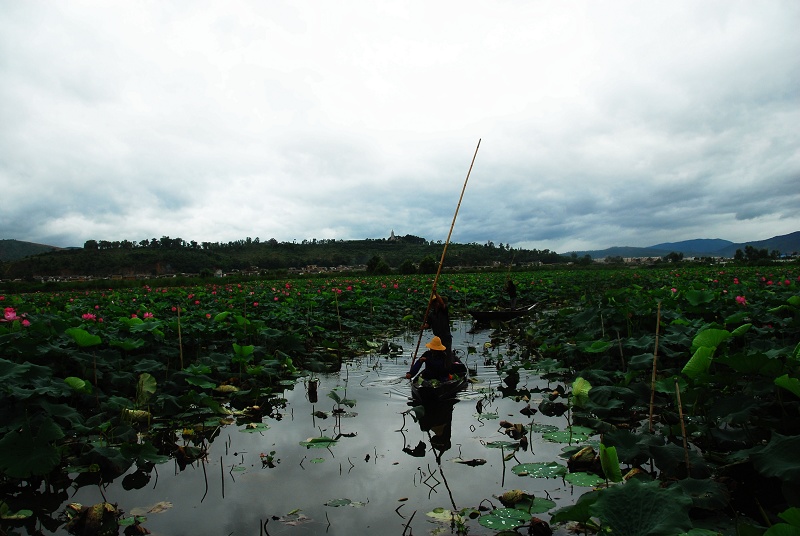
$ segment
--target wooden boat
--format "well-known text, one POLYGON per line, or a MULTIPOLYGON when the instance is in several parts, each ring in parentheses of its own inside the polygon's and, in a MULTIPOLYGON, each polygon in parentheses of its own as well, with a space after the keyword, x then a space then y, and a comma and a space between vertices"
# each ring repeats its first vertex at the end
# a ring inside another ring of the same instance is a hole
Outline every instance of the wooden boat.
POLYGON ((420 381, 416 380, 411 383, 412 400, 421 403, 425 403, 456 398, 457 393, 465 388, 469 382, 466 378, 455 377, 455 379, 443 382, 424 380, 420 381))
POLYGON ((509 309, 487 310, 468 310, 469 314, 473 317, 476 322, 488 324, 494 321, 506 321, 526 315, 530 313, 537 304, 534 304, 525 308, 509 309))

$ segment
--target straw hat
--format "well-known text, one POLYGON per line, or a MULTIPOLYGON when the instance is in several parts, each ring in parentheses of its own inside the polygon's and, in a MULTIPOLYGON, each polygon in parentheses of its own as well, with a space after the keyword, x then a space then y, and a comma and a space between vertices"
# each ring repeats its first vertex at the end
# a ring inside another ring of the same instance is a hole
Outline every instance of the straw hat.
POLYGON ((440 337, 436 336, 434 336, 430 342, 425 345, 427 347, 433 350, 437 350, 441 351, 446 350, 446 348, 442 343, 440 337))

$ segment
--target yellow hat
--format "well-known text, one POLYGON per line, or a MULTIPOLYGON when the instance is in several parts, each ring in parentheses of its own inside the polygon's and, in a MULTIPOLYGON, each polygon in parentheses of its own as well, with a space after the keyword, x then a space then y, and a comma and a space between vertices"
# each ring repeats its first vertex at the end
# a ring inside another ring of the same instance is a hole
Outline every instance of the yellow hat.
POLYGON ((440 337, 436 336, 434 336, 430 342, 425 345, 427 347, 433 350, 437 350, 441 351, 446 350, 446 348, 442 343, 440 337))

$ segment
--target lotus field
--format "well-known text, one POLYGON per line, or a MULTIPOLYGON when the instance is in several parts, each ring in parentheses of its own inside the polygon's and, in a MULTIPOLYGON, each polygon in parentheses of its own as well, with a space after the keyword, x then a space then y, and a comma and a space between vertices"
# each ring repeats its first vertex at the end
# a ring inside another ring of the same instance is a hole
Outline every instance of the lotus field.
MULTIPOLYGON (((451 318, 469 318, 468 310, 507 307, 502 283, 509 274, 517 285, 519 307, 536 303, 533 314, 492 327, 492 337, 505 339, 508 350, 490 362, 503 382, 479 392, 487 404, 499 397, 518 408, 520 416, 501 422, 503 459, 516 476, 507 493, 447 514, 434 532, 494 534, 550 534, 554 531, 623 534, 800 534, 800 269, 796 263, 766 267, 703 267, 679 264, 660 268, 545 270, 506 273, 442 274, 437 288, 449 301, 451 318), (579 490, 569 505, 555 505, 522 491, 530 478, 556 481, 579 490), (565 444, 559 458, 545 462, 523 463, 520 451, 544 439, 565 444), (567 435, 553 434, 542 418, 565 418, 567 435)), ((168 461, 182 467, 203 463, 210 444, 227 423, 258 428, 278 416, 285 391, 320 375, 336 373, 354 359, 379 354, 380 341, 419 330, 433 281, 431 276, 326 277, 229 283, 222 279, 192 287, 144 286, 140 288, 0 295, 0 487, 0 534, 146 534, 147 518, 118 511, 113 504, 70 505, 69 497, 78 489, 124 480, 125 489, 136 488, 135 475, 147 475, 168 461)))

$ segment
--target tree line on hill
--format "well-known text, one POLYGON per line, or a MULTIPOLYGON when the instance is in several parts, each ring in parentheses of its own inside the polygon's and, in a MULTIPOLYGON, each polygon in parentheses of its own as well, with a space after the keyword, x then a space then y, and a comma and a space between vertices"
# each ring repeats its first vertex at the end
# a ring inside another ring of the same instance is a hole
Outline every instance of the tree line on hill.
MULTIPOLYGON (((283 242, 272 239, 262 241, 257 237, 224 243, 187 241, 180 238, 165 237, 138 241, 86 240, 84 247, 47 252, 4 263, 0 272, 2 279, 29 279, 43 277, 65 277, 84 276, 97 278, 135 275, 202 274, 209 275, 219 270, 224 272, 257 270, 262 273, 304 269, 312 265, 322 269, 365 269, 372 273, 428 273, 437 269, 443 250, 443 241, 432 241, 411 235, 379 239, 353 240, 317 239, 283 242)), ((548 250, 520 249, 490 241, 484 244, 448 244, 444 266, 448 268, 464 268, 490 266, 557 264, 571 262, 570 258, 548 250)))

